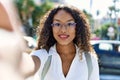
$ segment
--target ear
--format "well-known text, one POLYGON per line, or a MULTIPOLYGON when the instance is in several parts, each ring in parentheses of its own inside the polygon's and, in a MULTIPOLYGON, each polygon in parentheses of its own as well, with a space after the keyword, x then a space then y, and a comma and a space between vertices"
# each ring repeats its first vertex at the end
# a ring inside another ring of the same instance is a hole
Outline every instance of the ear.
POLYGON ((10 20, 7 12, 3 5, 0 3, 0 28, 2 28, 9 31, 13 31, 13 28, 11 22, 10 24, 10 20))

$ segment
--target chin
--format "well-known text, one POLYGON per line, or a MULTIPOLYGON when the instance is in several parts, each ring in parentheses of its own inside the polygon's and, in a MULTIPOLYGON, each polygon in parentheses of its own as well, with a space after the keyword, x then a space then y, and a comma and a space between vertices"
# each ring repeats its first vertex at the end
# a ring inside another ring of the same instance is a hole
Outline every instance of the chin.
POLYGON ((61 45, 65 46, 71 44, 68 42, 58 42, 59 45, 61 45))

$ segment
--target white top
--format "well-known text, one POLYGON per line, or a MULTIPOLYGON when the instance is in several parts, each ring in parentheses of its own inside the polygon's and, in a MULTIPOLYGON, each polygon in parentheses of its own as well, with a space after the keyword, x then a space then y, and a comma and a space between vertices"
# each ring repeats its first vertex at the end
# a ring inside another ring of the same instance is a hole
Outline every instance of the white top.
MULTIPOLYGON (((40 78, 41 74, 42 71, 43 67, 43 66, 47 59, 49 55, 53 55, 52 56, 52 59, 51 64, 47 73, 44 80, 87 80, 88 78, 88 70, 86 61, 84 53, 83 54, 83 58, 84 59, 80 60, 78 52, 78 47, 76 50, 76 54, 73 60, 69 70, 66 77, 64 75, 62 69, 62 64, 61 59, 56 50, 56 46, 54 46, 50 48, 49 53, 48 55, 47 51, 44 49, 42 49, 32 52, 32 55, 39 57, 40 61, 41 59, 41 64, 40 68, 37 73, 36 76, 37 74, 40 78)), ((100 80, 99 77, 99 71, 97 59, 93 56, 90 57, 92 57, 93 69, 92 73, 89 80, 100 80)), ((36 78, 35 80, 37 80, 36 78)), ((39 78, 38 80, 40 80, 39 78)))

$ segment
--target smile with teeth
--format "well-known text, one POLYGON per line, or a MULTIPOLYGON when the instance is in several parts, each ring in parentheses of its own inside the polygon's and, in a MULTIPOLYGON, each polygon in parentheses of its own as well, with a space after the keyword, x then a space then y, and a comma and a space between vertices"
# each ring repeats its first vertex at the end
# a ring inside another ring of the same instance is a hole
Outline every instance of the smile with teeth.
POLYGON ((62 34, 61 35, 57 35, 62 39, 67 39, 69 36, 70 35, 62 34))

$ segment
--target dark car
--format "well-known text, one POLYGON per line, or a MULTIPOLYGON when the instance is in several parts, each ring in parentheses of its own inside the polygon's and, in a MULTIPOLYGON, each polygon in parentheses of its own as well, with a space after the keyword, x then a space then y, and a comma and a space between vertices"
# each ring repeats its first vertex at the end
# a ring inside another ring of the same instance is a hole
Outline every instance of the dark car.
POLYGON ((93 46, 98 56, 99 61, 100 71, 102 73, 109 73, 120 74, 120 41, 108 40, 92 40, 91 43, 93 46))

